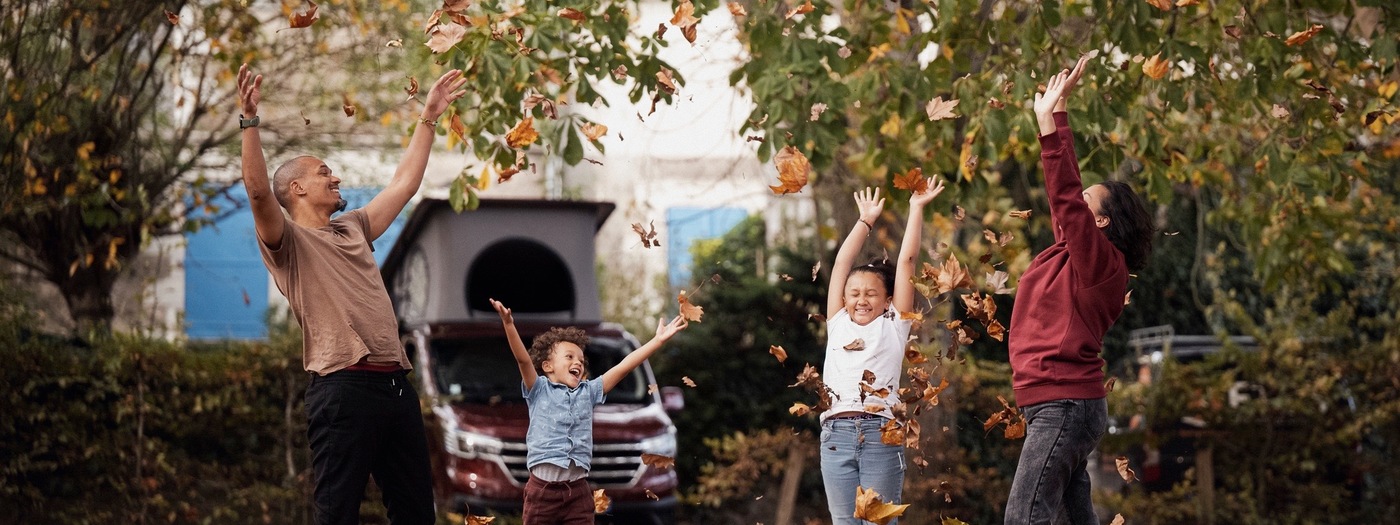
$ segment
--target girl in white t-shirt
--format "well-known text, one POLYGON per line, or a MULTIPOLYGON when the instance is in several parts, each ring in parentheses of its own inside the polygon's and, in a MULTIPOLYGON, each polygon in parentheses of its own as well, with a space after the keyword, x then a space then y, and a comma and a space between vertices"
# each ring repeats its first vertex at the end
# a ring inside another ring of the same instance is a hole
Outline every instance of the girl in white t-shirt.
POLYGON ((913 310, 915 292, 911 280, 919 253, 924 207, 944 189, 942 180, 927 179, 927 190, 911 194, 909 217, 898 258, 893 269, 885 259, 852 268, 884 205, 878 189, 868 188, 854 195, 860 218, 842 244, 833 263, 827 303, 828 333, 823 378, 831 393, 832 407, 821 414, 821 469, 833 525, 863 523, 853 517, 858 486, 876 492, 882 500, 893 503, 900 502, 905 465, 902 445, 882 444, 880 428, 893 417, 890 408, 896 402, 904 348, 912 325, 899 314, 913 310), (863 394, 862 382, 873 392, 885 388, 888 395, 863 394), (874 376, 873 382, 864 382, 866 370, 874 376))

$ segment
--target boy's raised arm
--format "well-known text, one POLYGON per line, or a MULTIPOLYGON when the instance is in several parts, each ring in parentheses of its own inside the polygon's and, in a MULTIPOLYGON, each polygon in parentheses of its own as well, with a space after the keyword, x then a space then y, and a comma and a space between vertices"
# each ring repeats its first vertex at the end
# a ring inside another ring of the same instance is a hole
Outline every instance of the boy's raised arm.
POLYGON ((526 390, 532 389, 535 382, 538 378, 533 362, 514 325, 511 310, 498 301, 490 298, 490 303, 500 315, 510 348, 514 356, 526 390))
POLYGON ((681 330, 689 325, 683 316, 678 316, 669 323, 665 323, 663 318, 659 319, 656 336, 641 347, 628 354, 616 365, 603 374, 601 378, 604 393, 609 392, 628 374, 648 358, 668 340, 681 330))

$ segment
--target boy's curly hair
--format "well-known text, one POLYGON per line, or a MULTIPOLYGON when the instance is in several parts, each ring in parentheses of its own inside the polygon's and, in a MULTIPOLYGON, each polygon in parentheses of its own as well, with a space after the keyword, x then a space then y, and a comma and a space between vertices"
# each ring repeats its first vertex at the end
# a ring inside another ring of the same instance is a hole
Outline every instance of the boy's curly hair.
MULTIPOLYGON (((581 348, 585 348, 590 339, 583 330, 575 327, 551 327, 548 331, 534 338, 529 351, 532 362, 538 374, 543 375, 542 363, 550 358, 555 346, 561 342, 569 342, 573 343, 581 348)), ((586 355, 583 362, 587 365, 586 355)))

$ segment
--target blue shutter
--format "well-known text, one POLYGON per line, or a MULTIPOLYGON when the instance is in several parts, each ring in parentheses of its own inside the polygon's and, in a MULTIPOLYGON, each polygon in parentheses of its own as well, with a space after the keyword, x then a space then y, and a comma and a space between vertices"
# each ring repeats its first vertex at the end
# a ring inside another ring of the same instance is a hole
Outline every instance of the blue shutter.
POLYGON ((744 209, 731 207, 717 208, 699 208, 677 207, 666 210, 667 238, 668 278, 672 290, 688 286, 690 282, 692 269, 692 258, 691 247, 695 241, 720 238, 747 217, 748 213, 744 209))

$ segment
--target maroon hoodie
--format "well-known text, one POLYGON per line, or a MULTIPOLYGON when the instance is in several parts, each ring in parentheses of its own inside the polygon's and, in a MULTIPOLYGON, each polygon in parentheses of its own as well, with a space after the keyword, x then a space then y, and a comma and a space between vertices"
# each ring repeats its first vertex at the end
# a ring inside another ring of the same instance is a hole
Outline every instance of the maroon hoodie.
POLYGON ((1083 188, 1066 113, 1054 113, 1056 133, 1039 137, 1042 148, 1041 156, 1056 243, 1039 253, 1021 277, 1011 319, 1009 353, 1016 403, 1022 407, 1058 399, 1095 399, 1105 397, 1103 360, 1100 356, 1103 336, 1123 311, 1128 275, 1123 255, 1094 223, 1095 216, 1082 197, 1083 188))

